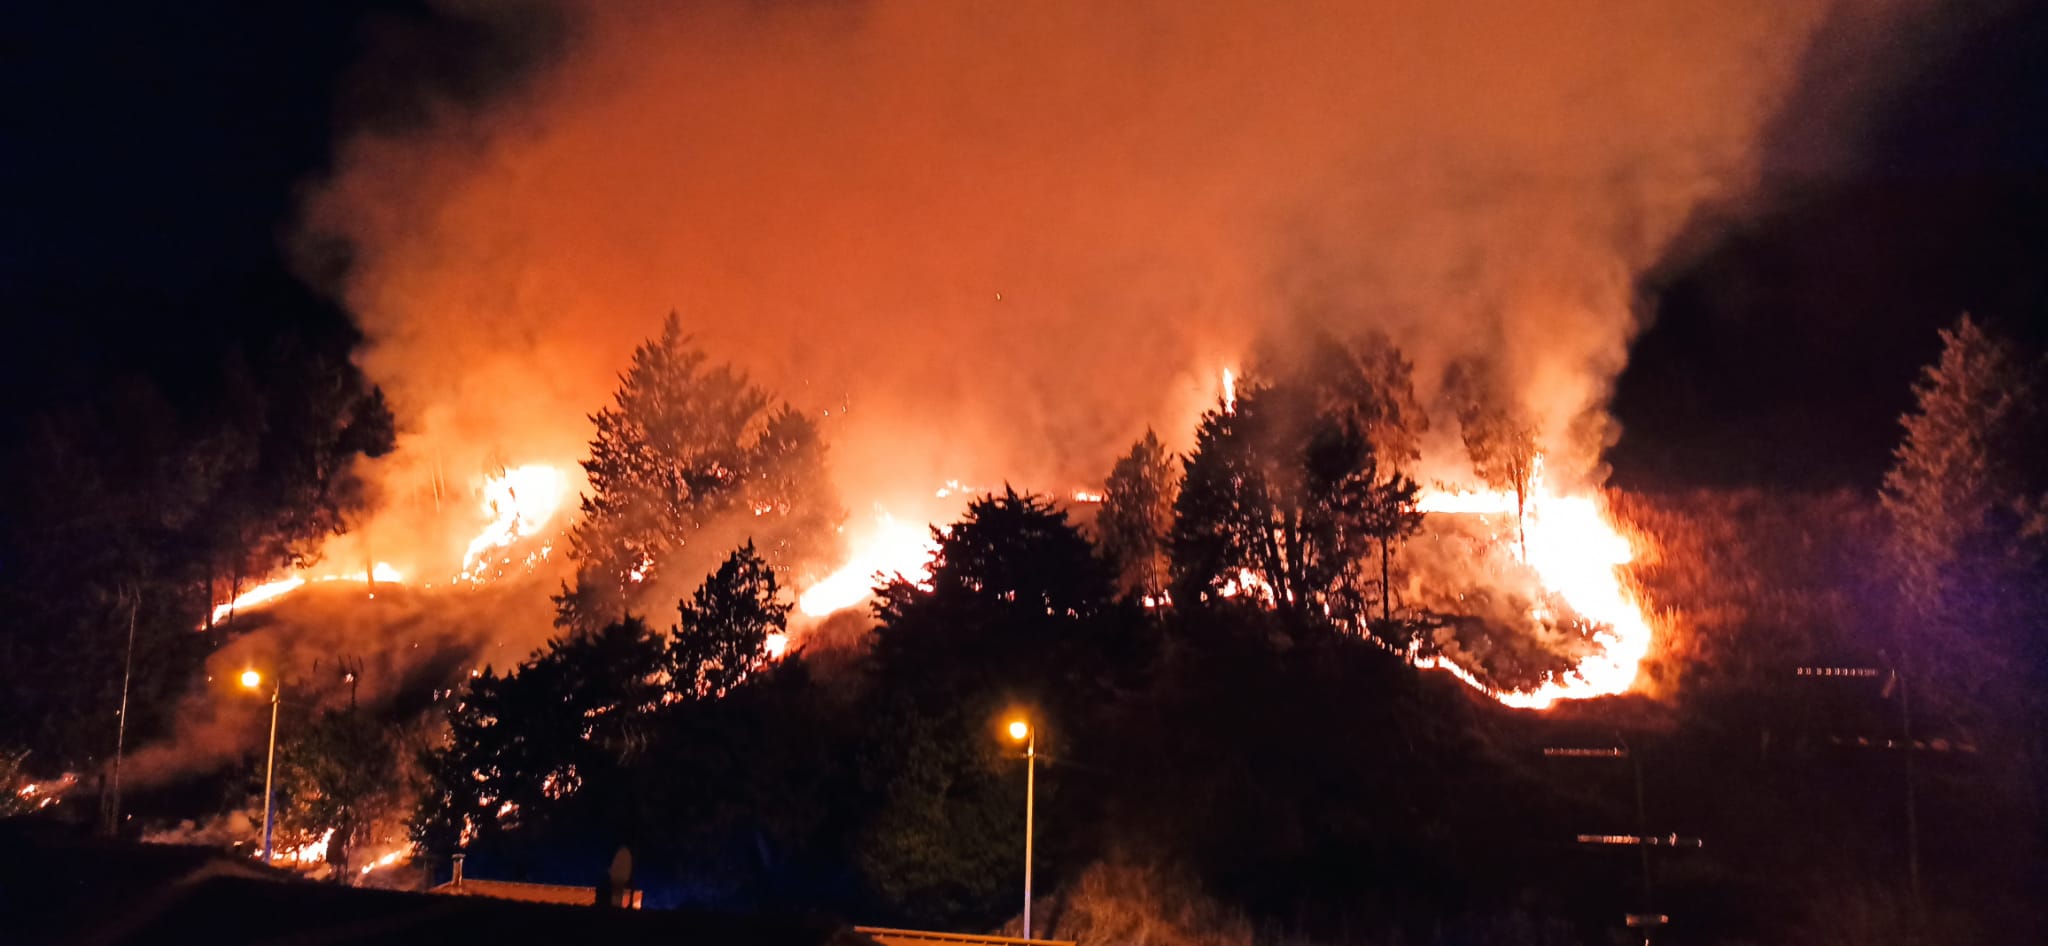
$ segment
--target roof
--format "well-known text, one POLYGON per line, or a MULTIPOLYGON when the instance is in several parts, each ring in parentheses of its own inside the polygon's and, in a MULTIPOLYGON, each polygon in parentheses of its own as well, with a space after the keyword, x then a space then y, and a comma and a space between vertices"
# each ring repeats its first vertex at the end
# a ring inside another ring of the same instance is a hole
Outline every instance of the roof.
POLYGON ((882 946, 925 946, 931 944, 958 946, 1076 946, 1076 940, 1044 940, 999 936, 910 930, 861 926, 855 927, 856 931, 869 937, 882 946))
POLYGON ((481 879, 466 878, 459 882, 453 881, 435 886, 428 891, 432 894, 487 897, 533 903, 549 903, 590 906, 596 903, 596 888, 481 879))
POLYGON ((686 911, 626 910, 521 901, 485 896, 447 896, 356 888, 303 880, 218 851, 93 839, 59 832, 15 830, 0 822, 0 930, 9 946, 58 943, 97 946, 170 943, 330 946, 357 944, 546 943, 667 944, 690 946, 873 946, 873 941, 834 920, 799 916, 750 916, 686 911))

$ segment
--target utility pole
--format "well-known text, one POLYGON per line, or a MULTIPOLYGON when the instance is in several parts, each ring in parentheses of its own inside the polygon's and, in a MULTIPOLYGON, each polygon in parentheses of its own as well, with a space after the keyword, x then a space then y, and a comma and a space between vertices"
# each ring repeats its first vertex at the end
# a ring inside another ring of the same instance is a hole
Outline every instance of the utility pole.
POLYGON ((1546 757, 1565 758, 1626 760, 1631 766, 1637 821, 1637 833, 1616 835, 1583 833, 1575 836, 1579 844, 1633 846, 1638 849, 1641 873, 1641 912, 1624 914, 1626 927, 1642 930, 1644 946, 1650 946, 1653 931, 1669 925, 1668 915, 1655 912, 1651 866, 1651 847, 1702 848, 1705 842, 1699 838, 1681 836, 1674 832, 1667 835, 1650 834, 1642 764, 1618 731, 1614 735, 1616 745, 1608 747, 1547 747, 1542 751, 1546 757))
POLYGON ((1904 788, 1904 814, 1907 855, 1908 890, 1914 909, 1918 910, 1922 901, 1919 828, 1917 812, 1916 755, 1908 677, 1900 667, 1901 661, 1892 661, 1888 655, 1880 653, 1886 669, 1881 673, 1877 668, 1857 666, 1801 666, 1794 669, 1799 677, 1869 679, 1883 676, 1885 681, 1879 695, 1881 699, 1888 699, 1896 692, 1899 699, 1904 788))
POLYGON ((106 807, 107 819, 104 828, 107 835, 118 835, 120 830, 121 784, 122 764, 125 752, 125 732, 129 703, 139 592, 131 582, 124 587, 123 594, 128 604, 128 625, 120 703, 117 720, 117 744, 111 775, 110 804, 106 807))

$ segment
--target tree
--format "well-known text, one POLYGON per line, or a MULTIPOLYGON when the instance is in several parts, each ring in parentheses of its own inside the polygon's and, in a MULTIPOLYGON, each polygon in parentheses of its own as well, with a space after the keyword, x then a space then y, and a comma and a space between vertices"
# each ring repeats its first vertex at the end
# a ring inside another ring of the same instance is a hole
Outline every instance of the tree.
POLYGON ((1173 523, 1173 509, 1179 486, 1173 455, 1164 449, 1154 432, 1148 429, 1127 455, 1117 461, 1107 480, 1097 522, 1103 553, 1117 577, 1119 589, 1124 595, 1156 600, 1165 593, 1169 577, 1167 542, 1173 523))
POLYGON ((1476 475, 1489 487, 1514 493, 1516 501, 1517 542, 1525 561, 1527 556, 1525 520, 1527 504, 1540 461, 1536 427, 1523 408, 1500 390, 1496 375, 1489 367, 1469 361, 1455 364, 1446 374, 1445 392, 1453 400, 1461 434, 1476 475))
POLYGON ((663 702, 664 644, 637 618, 628 617, 590 633, 564 635, 506 677, 487 667, 448 712, 448 741, 424 759, 427 784, 413 828, 414 839, 432 853, 446 853, 476 841, 493 844, 511 830, 540 823, 588 782, 601 782, 647 743, 650 720, 663 702))
MULTIPOLYGON (((875 683, 859 713, 868 730, 859 754, 865 810, 853 855, 869 884, 890 908, 925 922, 988 923, 1004 914, 1010 871, 1000 853, 1003 840, 1021 832, 1022 779, 1014 747, 997 739, 996 724, 1004 710, 1024 706, 1061 740, 1059 751, 1087 757, 1090 737, 1117 708, 1117 698, 1145 661, 1136 632, 1145 625, 1115 601, 1112 575, 1068 515, 1045 498, 1006 489, 972 501, 962 519, 936 532, 928 586, 897 579, 881 590, 870 660, 875 683)), ((1049 805, 1055 795, 1049 770, 1040 772, 1040 805, 1049 805)))
POLYGON ((325 711, 295 733, 280 749, 277 779, 278 795, 282 800, 278 820, 283 831, 314 840, 330 829, 325 858, 337 880, 347 881, 355 876, 350 869, 354 853, 371 838, 373 827, 405 798, 396 733, 390 726, 361 711, 352 700, 347 707, 325 711))
POLYGON ((1880 501, 1892 527, 1891 555, 1905 607, 1905 629, 1898 643, 1902 659, 1953 699, 1971 691, 1992 692, 1985 684, 2027 645, 2019 628, 2032 622, 2025 609, 2040 607, 2026 591, 2037 586, 2042 536, 2041 449, 2035 374, 2009 342, 1990 334, 1967 315, 1941 334, 1944 349, 1914 387, 1915 406, 1900 418, 1905 434, 1881 488, 1880 501))
POLYGON ((732 553, 714 574, 710 574, 691 599, 679 603, 679 623, 672 630, 666 651, 672 690, 686 697, 721 698, 743 682, 768 658, 768 638, 785 634, 790 603, 781 599, 775 572, 750 543, 732 553))
POLYGON ((1368 514, 1379 502, 1374 493, 1379 473, 1371 444, 1355 420, 1317 408, 1313 391, 1292 383, 1241 390, 1235 412, 1218 408, 1203 415, 1195 449, 1187 458, 1171 541, 1177 600, 1186 604, 1253 593, 1309 622, 1342 619, 1362 612, 1356 569, 1369 549, 1368 514))
POLYGON ((1391 552, 1393 545, 1420 531, 1424 516, 1417 507, 1419 485, 1401 473, 1390 473, 1372 483, 1366 503, 1360 513, 1358 527, 1365 535, 1378 542, 1380 552, 1382 623, 1391 629, 1392 619, 1391 552))
POLYGON ((755 539, 783 567, 801 565, 825 551, 840 515, 824 476, 824 447, 811 421, 786 406, 771 413, 768 395, 729 365, 711 366, 671 312, 659 336, 640 345, 614 396, 614 405, 591 416, 597 430, 584 465, 591 488, 581 501, 582 516, 570 533, 570 554, 577 567, 574 584, 557 597, 559 625, 579 631, 595 630, 637 609, 672 585, 662 579, 710 563, 697 553, 716 539, 755 539))

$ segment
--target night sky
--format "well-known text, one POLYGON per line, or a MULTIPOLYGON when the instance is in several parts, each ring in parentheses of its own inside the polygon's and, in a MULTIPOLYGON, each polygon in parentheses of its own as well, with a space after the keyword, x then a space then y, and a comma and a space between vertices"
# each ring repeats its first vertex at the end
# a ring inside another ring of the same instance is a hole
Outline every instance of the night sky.
MULTIPOLYGON (((485 41, 420 2, 194 2, 59 6, 10 13, 0 48, 0 88, 7 89, 0 163, 8 210, 0 221, 0 298, 10 330, 4 389, 11 415, 65 401, 115 373, 146 372, 171 389, 223 346, 259 347, 275 332, 351 332, 346 316, 303 280, 306 254, 287 246, 299 194, 325 171, 341 134, 364 123, 404 123, 425 99, 478 100, 503 89, 547 52, 541 45, 485 41)), ((1647 322, 1614 403, 1625 434, 1611 455, 1618 483, 1639 488, 1753 484, 1786 488, 1871 487, 1884 467, 1914 372, 1936 352, 1935 330, 1966 310, 2039 344, 2048 291, 2048 11, 2011 4, 1940 35, 1899 40, 1874 108, 1847 120, 1823 92, 1846 64, 1811 62, 1811 80, 1772 126, 1761 198, 1708 215, 1640 287, 1647 322), (1834 131, 1835 145, 1813 146, 1817 123, 1834 131)))

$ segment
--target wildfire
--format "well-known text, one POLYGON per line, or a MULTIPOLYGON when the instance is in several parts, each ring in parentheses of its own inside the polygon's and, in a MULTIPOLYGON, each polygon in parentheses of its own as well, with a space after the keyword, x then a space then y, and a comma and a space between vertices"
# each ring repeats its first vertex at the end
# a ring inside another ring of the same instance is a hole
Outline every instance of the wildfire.
POLYGON ((803 592, 798 599, 798 609, 811 617, 822 617, 860 603, 871 594, 876 573, 922 575, 936 545, 928 527, 898 521, 885 511, 878 509, 875 520, 868 533, 853 543, 857 551, 849 562, 803 592))
MULTIPOLYGON (((565 478, 558 468, 541 464, 532 464, 507 470, 485 481, 481 508, 489 523, 466 547, 459 582, 481 583, 492 577, 490 560, 496 551, 539 532, 555 515, 567 494, 565 478)), ((529 566, 546 557, 553 548, 550 544, 528 555, 525 561, 529 566)), ((511 564, 510 558, 495 564, 511 564)))
POLYGON ((378 869, 395 864, 411 856, 413 850, 409 847, 402 847, 388 852, 371 860, 359 869, 359 875, 367 875, 378 869))
POLYGON ((231 614, 251 610, 284 597, 312 583, 348 582, 365 584, 384 583, 396 584, 404 581, 403 575, 389 563, 379 562, 369 569, 350 572, 332 573, 309 577, 303 574, 293 576, 259 585, 227 602, 216 605, 211 613, 210 623, 218 623, 231 614))
MULTIPOLYGON (((1620 569, 1634 559, 1634 547, 1607 519, 1598 501, 1592 497, 1556 495, 1543 481, 1539 461, 1522 523, 1526 541, 1526 561, 1545 589, 1562 597, 1578 613, 1601 627, 1596 633, 1599 651, 1582 659, 1575 667, 1531 690, 1499 691, 1485 686, 1465 669, 1439 656, 1411 656, 1414 665, 1445 670, 1507 706, 1543 709, 1560 699, 1581 699, 1625 693, 1632 685, 1655 635, 1639 600, 1623 583, 1620 569)), ((1517 498, 1507 491, 1425 492, 1417 504, 1424 513, 1514 515, 1517 498)))
MULTIPOLYGON (((330 827, 318 838, 297 847, 282 849, 275 852, 274 861, 288 861, 294 864, 308 864, 324 861, 332 838, 336 830, 330 827)), ((261 854, 260 848, 253 855, 260 860, 261 854)))

